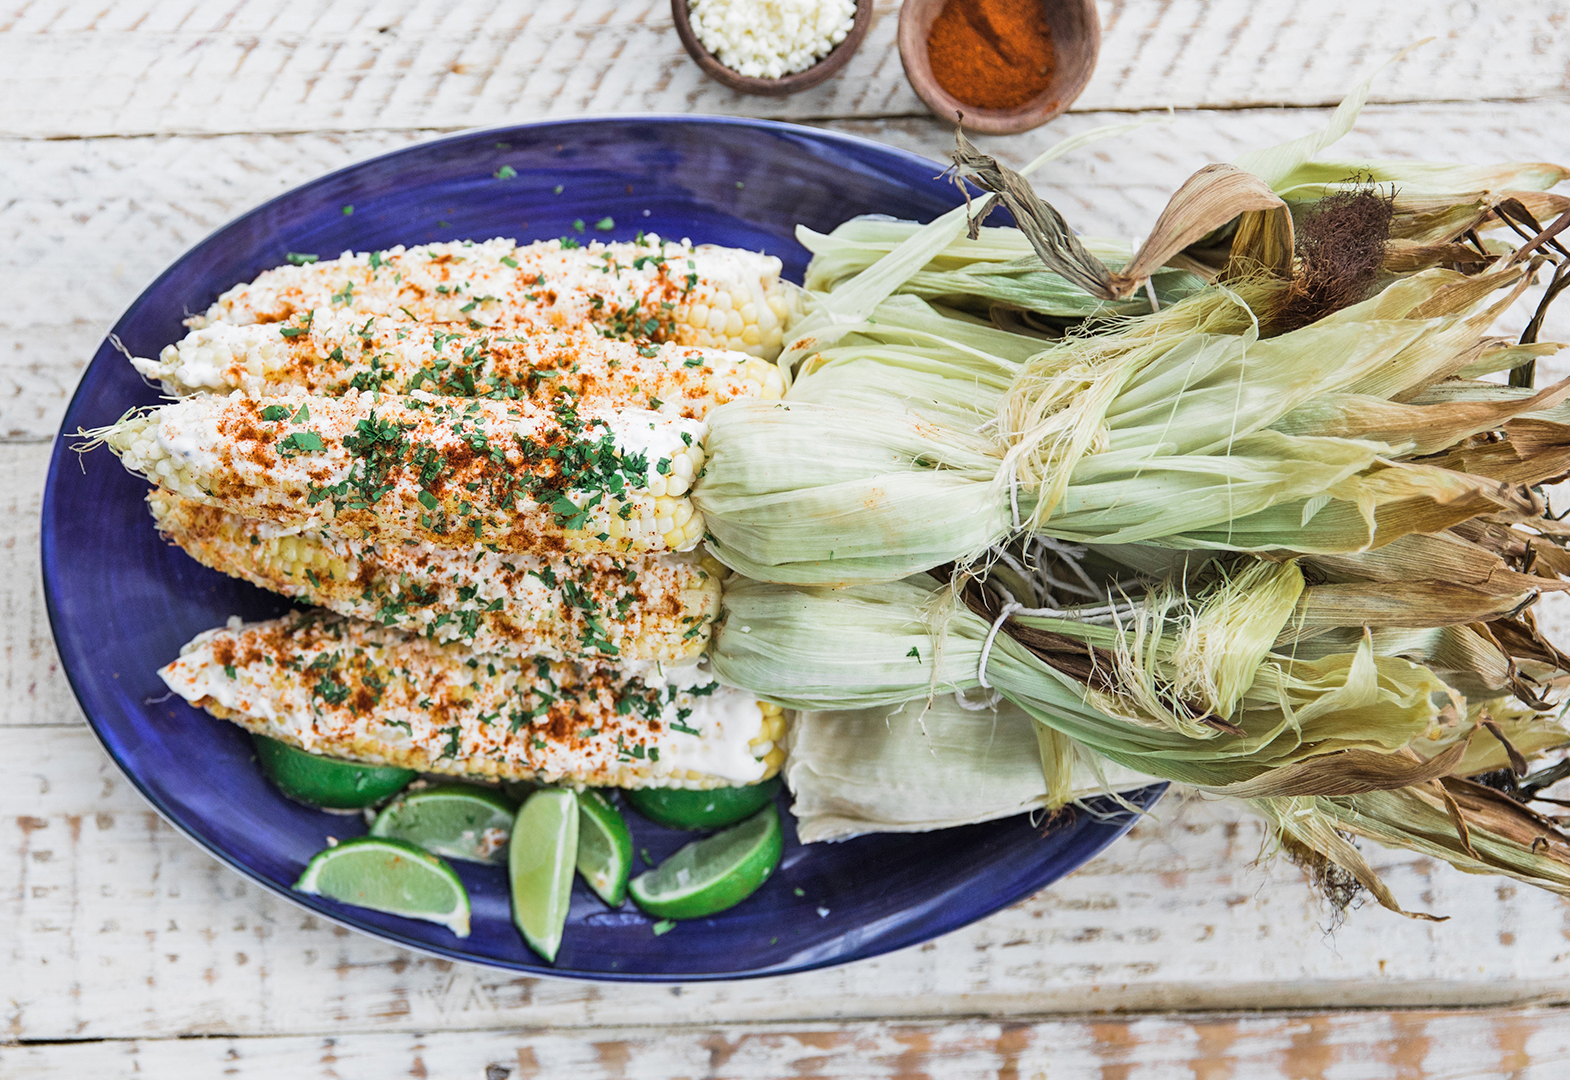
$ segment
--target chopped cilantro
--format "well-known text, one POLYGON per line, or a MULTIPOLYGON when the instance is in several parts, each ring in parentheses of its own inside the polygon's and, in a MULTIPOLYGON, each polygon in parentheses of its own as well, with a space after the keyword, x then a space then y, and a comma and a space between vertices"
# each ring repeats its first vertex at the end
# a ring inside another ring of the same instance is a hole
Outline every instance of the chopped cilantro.
POLYGON ((278 444, 280 451, 307 452, 321 452, 326 450, 321 438, 316 432, 305 431, 292 433, 278 444))

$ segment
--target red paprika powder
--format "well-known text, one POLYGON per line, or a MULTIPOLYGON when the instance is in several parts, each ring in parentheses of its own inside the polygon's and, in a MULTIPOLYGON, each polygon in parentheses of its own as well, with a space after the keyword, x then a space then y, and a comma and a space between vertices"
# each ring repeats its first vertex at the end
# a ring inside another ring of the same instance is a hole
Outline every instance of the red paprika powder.
POLYGON ((1045 18, 1044 0, 947 0, 929 31, 927 41, 932 72, 939 85, 954 98, 979 109, 1006 110, 1025 105, 1046 90, 1053 79, 1054 57, 1050 28, 1045 18))

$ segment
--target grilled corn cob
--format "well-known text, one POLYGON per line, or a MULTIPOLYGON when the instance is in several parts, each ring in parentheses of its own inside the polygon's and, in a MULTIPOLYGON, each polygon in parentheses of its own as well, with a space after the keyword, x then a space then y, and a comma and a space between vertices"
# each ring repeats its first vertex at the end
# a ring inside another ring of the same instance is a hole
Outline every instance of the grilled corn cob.
POLYGON ((723 687, 697 665, 641 672, 552 661, 480 656, 459 647, 438 645, 415 636, 318 613, 295 613, 279 620, 207 630, 183 648, 180 658, 159 670, 166 684, 188 702, 252 731, 325 755, 434 772, 592 786, 713 788, 753 783, 774 775, 783 759, 784 713, 742 691, 723 687))
POLYGON ((440 643, 460 642, 479 653, 569 659, 680 661, 698 657, 706 647, 721 600, 721 566, 703 567, 693 556, 581 556, 571 560, 397 543, 372 544, 308 531, 293 532, 263 521, 252 520, 155 488, 147 499, 159 532, 205 565, 270 590, 347 615, 417 633, 440 643))
POLYGON ((710 407, 738 398, 779 399, 785 390, 781 374, 773 363, 739 352, 668 344, 652 346, 606 339, 592 333, 553 331, 539 334, 387 320, 372 316, 360 321, 317 314, 308 320, 254 324, 212 323, 164 349, 157 360, 133 357, 132 362, 145 377, 159 380, 171 396, 240 390, 251 396, 303 393, 336 397, 353 389, 405 394, 421 389, 440 395, 532 400, 544 405, 567 393, 581 402, 618 408, 644 408, 700 419, 710 407))
POLYGON ((413 396, 391 398, 355 391, 341 398, 252 398, 200 395, 127 417, 89 436, 108 443, 127 466, 166 489, 244 516, 373 542, 411 540, 443 547, 547 554, 691 550, 702 536, 702 522, 686 493, 704 463, 704 423, 640 410, 576 410, 563 401, 550 411, 528 403, 413 396))
POLYGON ((641 241, 567 246, 556 240, 520 246, 510 239, 440 243, 368 253, 346 253, 337 259, 274 268, 223 293, 207 312, 188 321, 193 329, 224 321, 238 324, 283 322, 322 309, 344 311, 361 320, 369 317, 481 327, 592 328, 605 336, 734 349, 770 359, 778 354, 788 306, 778 258, 728 248, 669 243, 649 234, 641 241))

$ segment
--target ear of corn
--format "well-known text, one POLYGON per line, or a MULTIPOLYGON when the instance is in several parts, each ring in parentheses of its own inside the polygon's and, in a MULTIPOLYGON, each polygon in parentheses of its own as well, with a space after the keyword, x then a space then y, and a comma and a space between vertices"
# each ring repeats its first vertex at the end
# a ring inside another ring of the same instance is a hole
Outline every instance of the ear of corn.
POLYGON ((641 673, 554 661, 489 656, 337 617, 306 612, 267 622, 214 629, 196 637, 159 675, 186 701, 253 731, 323 755, 449 774, 590 786, 711 788, 755 783, 776 773, 783 759, 784 713, 744 692, 719 686, 699 668, 646 666, 641 673))
POLYGON ((494 552, 483 547, 468 551, 416 543, 370 543, 309 530, 294 532, 154 488, 147 499, 159 532, 205 565, 258 586, 345 615, 419 634, 438 643, 458 643, 484 654, 609 662, 692 660, 705 650, 720 603, 720 569, 715 563, 706 568, 695 556, 582 556, 574 559, 494 552))
MULTIPOLYGON (((825 710, 891 707, 933 694, 983 692, 982 669, 990 686, 1050 728, 1138 773, 1217 789, 1274 774, 1286 766, 1334 767, 1334 755, 1353 751, 1388 758, 1414 742, 1458 729, 1457 695, 1423 664, 1377 653, 1366 636, 1344 651, 1308 661, 1271 653, 1263 659, 1222 728, 1200 721, 1211 714, 1195 672, 1214 669, 1209 660, 1182 657, 1182 640, 1167 629, 1154 632, 1082 621, 1070 610, 1057 617, 1017 615, 1013 623, 1058 640, 1065 667, 1048 662, 1008 633, 990 634, 991 627, 929 578, 829 591, 741 582, 727 590, 725 621, 710 652, 721 678, 749 686, 789 707, 825 710), (1190 701, 1177 688, 1182 680, 1173 658, 1188 670, 1190 701)), ((1224 665, 1224 642, 1218 638, 1196 643, 1224 665)), ((1260 598, 1282 624, 1292 613, 1269 596, 1260 598)), ((1279 629, 1266 626, 1259 636, 1272 641, 1279 629)), ((1220 674, 1211 676, 1213 686, 1232 685, 1220 674)))
MULTIPOLYGON (((1006 334, 949 318, 955 336, 946 338, 933 326, 942 318, 910 301, 883 304, 872 321, 817 332, 827 342, 800 362, 800 375, 778 407, 736 403, 711 413, 710 463, 694 493, 718 558, 749 576, 803 584, 839 584, 896 578, 951 560, 972 560, 1016 530, 1027 529, 1074 542, 1330 552, 1358 550, 1415 531, 1441 530, 1478 513, 1529 509, 1530 500, 1497 482, 1536 483, 1515 475, 1506 447, 1494 448, 1495 460, 1395 462, 1402 452, 1434 453, 1510 417, 1511 405, 1441 425, 1399 405, 1476 360, 1484 332, 1501 305, 1490 294, 1521 282, 1519 271, 1502 271, 1479 280, 1431 270, 1299 331, 1259 338, 1256 312, 1279 302, 1281 288, 1267 281, 1210 287, 1177 304, 1102 333, 1047 343, 1014 334, 1022 360, 986 350, 1006 334)), ((1525 412, 1558 399, 1513 404, 1525 412)))
POLYGON ((692 549, 702 536, 702 521, 686 496, 692 479, 703 467, 703 423, 640 410, 578 412, 565 402, 549 411, 521 402, 381 396, 355 392, 340 398, 222 398, 205 394, 127 417, 100 435, 129 467, 169 491, 247 517, 374 542, 408 540, 464 550, 483 544, 505 552, 641 553, 692 549))
POLYGON ((441 243, 367 253, 345 253, 341 258, 279 267, 223 293, 204 314, 188 321, 195 330, 216 323, 282 323, 318 312, 343 314, 358 322, 369 317, 484 328, 592 329, 603 336, 737 350, 768 359, 777 354, 789 303, 777 258, 726 248, 669 243, 649 234, 640 241, 605 244, 549 240, 518 247, 511 239, 441 243))
POLYGON ((164 349, 157 360, 134 358, 132 362, 145 377, 159 380, 170 395, 241 390, 254 397, 300 394, 337 397, 355 389, 405 395, 420 390, 439 395, 533 401, 546 406, 565 396, 587 406, 648 409, 699 419, 714 405, 741 398, 777 399, 785 389, 779 370, 767 361, 738 352, 670 344, 652 345, 605 339, 591 333, 543 333, 368 318, 358 323, 348 318, 314 316, 281 324, 213 322, 164 349))

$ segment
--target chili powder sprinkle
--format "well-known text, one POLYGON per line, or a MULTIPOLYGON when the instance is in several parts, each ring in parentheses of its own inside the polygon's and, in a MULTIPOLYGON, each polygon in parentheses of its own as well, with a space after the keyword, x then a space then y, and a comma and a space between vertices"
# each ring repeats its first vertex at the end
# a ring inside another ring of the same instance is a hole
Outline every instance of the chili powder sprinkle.
POLYGON ((1046 20, 1043 0, 947 0, 929 31, 927 41, 932 72, 940 86, 953 97, 978 109, 1005 110, 1025 105, 1049 88, 1054 72, 1054 55, 1050 27, 1046 20))

